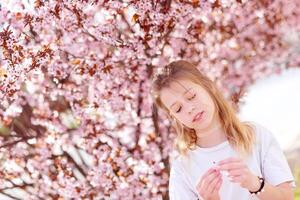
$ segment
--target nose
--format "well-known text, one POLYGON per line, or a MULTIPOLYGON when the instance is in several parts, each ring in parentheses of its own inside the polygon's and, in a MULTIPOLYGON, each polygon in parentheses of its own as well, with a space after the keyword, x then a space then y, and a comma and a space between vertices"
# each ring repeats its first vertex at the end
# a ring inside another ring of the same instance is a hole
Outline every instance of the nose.
POLYGON ((195 106, 191 106, 190 111, 189 109, 188 113, 191 114, 195 108, 195 106))

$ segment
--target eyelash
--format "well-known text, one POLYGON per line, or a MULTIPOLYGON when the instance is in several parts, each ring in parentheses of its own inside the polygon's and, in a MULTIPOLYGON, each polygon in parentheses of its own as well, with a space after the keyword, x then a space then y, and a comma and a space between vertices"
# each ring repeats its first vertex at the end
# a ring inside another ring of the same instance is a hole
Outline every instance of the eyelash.
MULTIPOLYGON (((193 97, 190 98, 189 100, 190 100, 196 97, 196 94, 194 94, 193 97)), ((180 107, 176 112, 176 113, 180 112, 181 108, 181 105, 180 107)))

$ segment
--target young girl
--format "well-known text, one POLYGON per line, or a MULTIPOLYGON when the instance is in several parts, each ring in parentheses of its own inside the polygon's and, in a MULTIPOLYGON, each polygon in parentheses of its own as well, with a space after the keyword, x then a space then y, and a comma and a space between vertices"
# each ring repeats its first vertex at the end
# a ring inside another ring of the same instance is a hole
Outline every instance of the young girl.
POLYGON ((214 82, 204 75, 192 64, 186 61, 180 60, 171 63, 165 67, 161 73, 156 74, 153 78, 152 93, 156 106, 165 111, 176 131, 175 147, 179 154, 171 163, 169 186, 169 194, 170 200, 194 200, 198 199, 211 200, 245 200, 249 199, 282 200, 294 199, 292 187, 296 187, 294 179, 286 159, 277 141, 271 132, 257 123, 251 122, 243 122, 238 119, 234 110, 217 88, 214 82))

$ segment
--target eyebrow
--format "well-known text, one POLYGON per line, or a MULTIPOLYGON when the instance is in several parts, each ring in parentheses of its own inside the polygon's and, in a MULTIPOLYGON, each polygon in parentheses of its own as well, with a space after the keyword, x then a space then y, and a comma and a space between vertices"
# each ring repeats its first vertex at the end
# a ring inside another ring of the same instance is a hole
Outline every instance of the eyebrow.
MULTIPOLYGON (((189 88, 187 91, 186 90, 182 96, 184 95, 192 89, 193 88, 189 88)), ((174 106, 176 104, 176 100, 170 107, 171 110, 172 106, 174 106)))

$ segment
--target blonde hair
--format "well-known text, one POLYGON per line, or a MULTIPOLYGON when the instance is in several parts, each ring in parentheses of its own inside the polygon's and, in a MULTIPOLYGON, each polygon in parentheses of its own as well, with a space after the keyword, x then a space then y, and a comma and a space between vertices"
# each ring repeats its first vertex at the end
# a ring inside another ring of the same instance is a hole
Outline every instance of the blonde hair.
POLYGON ((254 130, 250 122, 242 122, 237 118, 236 113, 231 104, 228 103, 213 81, 199 71, 195 65, 183 60, 179 60, 171 63, 162 68, 162 71, 156 74, 152 75, 152 84, 151 93, 155 106, 162 109, 166 113, 168 118, 172 121, 172 124, 176 131, 176 136, 174 144, 179 153, 185 155, 189 149, 193 150, 196 146, 197 138, 195 130, 187 127, 172 116, 168 108, 161 102, 160 93, 161 89, 165 87, 169 87, 171 82, 179 79, 186 78, 203 87, 209 94, 213 100, 223 129, 231 146, 238 151, 239 154, 243 157, 251 154, 253 145, 255 138, 254 130))

